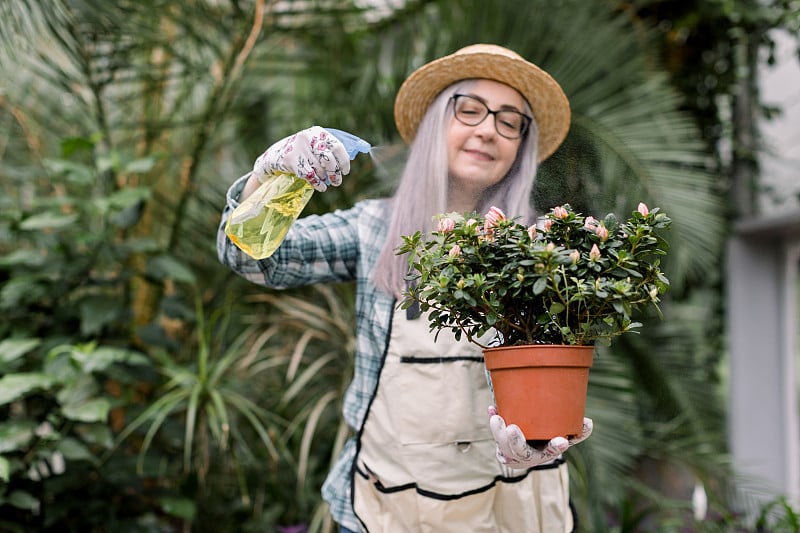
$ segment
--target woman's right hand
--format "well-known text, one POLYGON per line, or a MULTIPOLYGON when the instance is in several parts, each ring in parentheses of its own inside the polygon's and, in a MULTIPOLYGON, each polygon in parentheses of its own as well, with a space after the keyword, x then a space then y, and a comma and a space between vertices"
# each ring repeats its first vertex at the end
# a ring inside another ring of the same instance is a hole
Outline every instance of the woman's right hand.
POLYGON ((251 177, 262 183, 264 178, 276 172, 289 173, 306 180, 315 190, 323 192, 330 186, 339 186, 342 181, 342 176, 350 172, 350 160, 345 146, 332 134, 322 127, 313 126, 281 140, 269 147, 255 162, 251 177))
POLYGON ((504 419, 499 415, 496 406, 489 406, 488 412, 491 431, 496 442, 496 455, 499 462, 517 469, 532 467, 556 459, 570 447, 581 442, 589 437, 593 430, 593 420, 584 417, 581 434, 569 440, 561 436, 551 439, 543 449, 534 448, 528 444, 522 431, 517 425, 513 424, 507 426, 504 419))

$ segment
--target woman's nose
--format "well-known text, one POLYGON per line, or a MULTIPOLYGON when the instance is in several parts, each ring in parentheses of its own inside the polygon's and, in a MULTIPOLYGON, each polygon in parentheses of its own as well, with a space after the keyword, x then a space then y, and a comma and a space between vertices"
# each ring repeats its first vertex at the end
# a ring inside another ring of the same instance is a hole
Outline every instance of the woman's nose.
POLYGON ((493 137, 496 133, 496 130, 494 122, 494 117, 492 114, 488 114, 483 121, 479 124, 475 126, 476 129, 475 134, 485 138, 493 137))

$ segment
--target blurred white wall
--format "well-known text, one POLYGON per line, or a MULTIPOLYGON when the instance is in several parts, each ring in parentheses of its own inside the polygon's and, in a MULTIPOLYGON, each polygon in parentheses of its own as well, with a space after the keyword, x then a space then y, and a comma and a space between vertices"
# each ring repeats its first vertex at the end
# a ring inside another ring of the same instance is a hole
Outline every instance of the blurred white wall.
POLYGON ((760 65, 759 86, 764 104, 780 108, 781 114, 760 124, 765 146, 760 156, 762 188, 759 192, 759 216, 738 223, 728 244, 726 289, 727 333, 730 371, 729 410, 729 442, 735 465, 745 479, 744 492, 764 502, 783 494, 796 504, 800 503, 800 313, 800 148, 800 60, 797 55, 798 40, 788 33, 776 33, 775 65, 760 65))

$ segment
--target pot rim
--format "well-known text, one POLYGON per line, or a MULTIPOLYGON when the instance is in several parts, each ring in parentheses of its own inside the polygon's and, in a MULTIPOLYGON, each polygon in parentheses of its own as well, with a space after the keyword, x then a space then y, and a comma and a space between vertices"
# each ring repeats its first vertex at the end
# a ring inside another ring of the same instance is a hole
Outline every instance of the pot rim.
POLYGON ((529 345, 507 346, 488 348, 483 351, 486 368, 491 370, 534 366, 555 367, 580 367, 589 368, 593 365, 594 353, 594 346, 556 345, 529 345))

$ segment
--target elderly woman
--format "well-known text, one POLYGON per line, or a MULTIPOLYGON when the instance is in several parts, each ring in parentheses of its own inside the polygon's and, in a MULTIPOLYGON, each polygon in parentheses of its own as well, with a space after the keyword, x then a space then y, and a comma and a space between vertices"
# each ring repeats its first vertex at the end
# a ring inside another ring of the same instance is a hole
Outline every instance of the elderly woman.
POLYGON ((357 284, 357 340, 354 377, 345 397, 343 415, 356 435, 348 441, 321 490, 341 531, 398 532, 570 532, 576 525, 569 501, 567 468, 561 454, 591 433, 591 420, 586 419, 583 432, 577 439, 553 438, 543 450, 530 447, 518 427, 506 424, 495 411, 479 348, 441 332, 435 341, 424 320, 397 308, 396 302, 405 288, 408 261, 395 253, 403 235, 431 230, 433 215, 444 212, 483 212, 492 205, 521 220, 533 220, 531 194, 538 163, 552 154, 566 136, 570 121, 569 105, 561 88, 548 74, 510 50, 495 45, 472 45, 422 66, 404 82, 395 100, 396 127, 411 149, 397 191, 391 198, 361 201, 348 210, 297 219, 272 257, 252 260, 229 240, 223 229, 233 209, 258 188, 264 176, 278 170, 304 177, 319 191, 339 184, 349 169, 348 153, 339 141, 322 128, 312 127, 273 144, 256 162, 253 171, 230 186, 217 241, 220 260, 248 280, 273 288, 355 280, 357 284))

